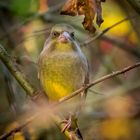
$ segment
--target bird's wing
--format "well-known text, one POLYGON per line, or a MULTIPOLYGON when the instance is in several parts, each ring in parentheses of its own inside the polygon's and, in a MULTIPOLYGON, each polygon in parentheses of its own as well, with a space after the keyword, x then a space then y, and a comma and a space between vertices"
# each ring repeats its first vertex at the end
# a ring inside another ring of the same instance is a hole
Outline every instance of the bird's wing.
MULTIPOLYGON (((89 64, 87 60, 87 72, 85 78, 85 83, 84 81, 85 87, 88 83, 89 85, 89 64)), ((87 90, 86 88, 84 92, 86 98, 87 92, 88 88, 87 90)))
MULTIPOLYGON (((87 61, 87 58, 86 61, 87 62, 85 66, 84 64, 85 75, 85 79, 83 87, 84 85, 86 88, 86 86, 89 82, 89 65, 87 61)), ((80 111, 82 108, 83 105, 84 107, 86 97, 87 95, 87 89, 83 90, 80 94, 81 94, 81 100, 80 107, 80 111)))
POLYGON ((40 71, 42 63, 42 59, 44 56, 46 52, 47 54, 47 49, 44 47, 40 54, 38 58, 38 63, 37 61, 38 65, 38 79, 40 79, 40 71))

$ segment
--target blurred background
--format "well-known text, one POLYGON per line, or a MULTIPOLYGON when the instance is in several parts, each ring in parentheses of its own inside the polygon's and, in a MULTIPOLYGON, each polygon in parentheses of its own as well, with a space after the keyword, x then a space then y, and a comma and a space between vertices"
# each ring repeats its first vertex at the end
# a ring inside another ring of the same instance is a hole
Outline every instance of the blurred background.
MULTIPOLYGON (((83 16, 77 16, 75 17, 60 15, 60 11, 65 2, 64 0, 0 0, 0 42, 6 49, 20 71, 24 73, 24 74, 36 89, 40 89, 40 85, 37 76, 37 68, 36 63, 45 41, 49 34, 52 26, 58 23, 66 23, 70 24, 75 28, 76 38, 81 44, 92 37, 94 35, 84 30, 83 25, 82 27, 83 16)), ((79 125, 85 140, 140 140, 140 68, 136 68, 123 74, 101 83, 91 88, 88 92, 88 94, 84 108, 80 114, 79 121, 79 125)), ((90 82, 112 72, 133 64, 140 61, 140 16, 136 8, 127 1, 117 0, 108 0, 104 3, 102 3, 102 9, 104 22, 102 23, 101 28, 97 27, 97 33, 128 17, 129 19, 111 29, 105 34, 92 42, 91 42, 86 45, 81 47, 87 58, 90 66, 90 82)), ((0 60, 0 135, 23 123, 27 118, 33 115, 31 112, 33 104, 30 106, 30 99, 9 72, 0 60)), ((22 130, 22 132, 15 133, 7 139, 9 140, 13 139, 16 140, 61 140, 66 139, 60 132, 56 126, 48 122, 48 118, 44 125, 40 125, 40 119, 37 119, 35 124, 29 125, 22 130)))

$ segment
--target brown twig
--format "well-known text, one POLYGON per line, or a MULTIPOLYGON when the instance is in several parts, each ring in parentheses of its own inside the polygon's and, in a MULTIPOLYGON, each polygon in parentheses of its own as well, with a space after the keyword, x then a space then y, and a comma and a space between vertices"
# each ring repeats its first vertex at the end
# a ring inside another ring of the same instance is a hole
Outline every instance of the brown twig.
POLYGON ((1 37, 0 35, 0 40, 4 39, 7 35, 12 34, 14 32, 16 32, 25 25, 30 22, 39 18, 41 18, 48 15, 48 14, 58 11, 61 7, 64 2, 62 2, 60 3, 55 6, 51 8, 46 12, 42 13, 34 14, 30 17, 29 17, 20 23, 12 27, 11 28, 8 32, 4 33, 1 37))
POLYGON ((101 37, 110 30, 120 24, 128 20, 136 17, 136 15, 133 15, 133 16, 125 18, 117 22, 109 27, 108 27, 99 33, 95 36, 84 42, 79 45, 83 46, 88 45, 89 44, 97 39, 99 39, 101 37))
POLYGON ((23 74, 23 73, 20 72, 15 66, 11 59, 11 58, 6 51, 2 45, 0 45, 0 58, 1 60, 8 69, 10 72, 15 78, 26 92, 28 95, 32 96, 35 92, 34 88, 32 86, 25 78, 23 74))
POLYGON ((109 42, 116 45, 117 47, 122 49, 127 52, 138 58, 140 58, 140 50, 136 48, 140 48, 139 47, 135 45, 135 47, 133 46, 129 43, 119 38, 113 36, 109 36, 105 35, 100 37, 102 38, 101 39, 109 42))
MULTIPOLYGON (((17 81, 26 92, 31 98, 32 99, 35 95, 36 97, 36 94, 34 94, 39 92, 35 92, 35 90, 32 86, 25 78, 21 72, 19 71, 18 70, 15 66, 10 57, 6 51, 3 47, 4 46, 0 45, 0 58, 5 65, 13 76, 14 76, 17 81)), ((35 116, 33 117, 32 117, 24 123, 21 125, 17 127, 6 133, 4 133, 1 137, 0 135, 0 140, 4 140, 8 137, 14 133, 21 131, 23 128, 29 124, 29 122, 32 122, 36 116, 35 116)), ((70 132, 67 130, 66 129, 64 133, 67 138, 71 139, 71 135, 74 139, 75 140, 79 140, 78 136, 76 136, 76 134, 72 132, 70 132)), ((53 119, 54 121, 61 130, 62 126, 59 122, 60 122, 59 119, 54 116, 53 119)), ((39 116, 38 114, 37 116, 39 116)))
MULTIPOLYGON (((82 87, 71 94, 59 100, 60 101, 52 106, 52 107, 56 107, 57 105, 62 103, 70 99, 79 94, 86 89, 88 89, 93 86, 102 82, 104 82, 104 81, 114 77, 118 75, 122 74, 131 70, 135 68, 140 66, 140 62, 139 62, 135 64, 124 68, 124 69, 117 71, 114 72, 110 74, 104 76, 88 84, 84 87, 82 87)), ((1 136, 0 135, 0 140, 5 140, 1 138, 6 138, 16 132, 21 131, 21 129, 27 125, 28 125, 29 121, 26 122, 20 126, 8 132, 1 136)), ((54 118, 57 125, 59 126, 59 122, 60 122, 58 118, 54 117, 56 118, 54 118)), ((70 135, 68 131, 67 132, 66 130, 65 135, 67 135, 67 137, 70 137, 70 135)), ((34 120, 35 116, 34 118, 30 119, 30 122, 34 120)), ((62 127, 61 125, 60 128, 62 127)))
MULTIPOLYGON (((31 117, 22 124, 16 127, 8 132, 6 132, 2 135, 0 136, 0 140, 5 140, 10 136, 16 133, 17 132, 19 132, 28 125, 32 122, 38 117, 41 115, 38 114, 36 115, 32 117, 31 117)), ((51 117, 56 125, 57 125, 60 130, 62 130, 63 129, 65 125, 62 124, 64 123, 60 123, 61 121, 59 117, 55 116, 52 114, 51 113, 51 117)), ((79 140, 79 139, 74 132, 71 132, 67 130, 66 129, 64 133, 65 135, 65 136, 71 140, 79 140), (73 139, 71 139, 72 136, 73 139)))
POLYGON ((4 133, 4 134, 0 136, 0 140, 5 140, 10 136, 15 133, 20 131, 30 123, 31 123, 34 118, 35 117, 32 117, 27 120, 26 121, 26 122, 16 127, 10 131, 6 133, 4 133))
MULTIPOLYGON (((23 76, 21 76, 21 73, 15 68, 8 55, 5 49, 0 45, 0 58, 5 65, 14 77, 16 78, 19 83, 27 93, 30 97, 31 96, 33 95, 30 93, 34 93, 34 89, 33 88, 30 84, 30 83, 28 83, 23 76), (27 82, 28 84, 27 83, 25 87, 23 84, 27 82), (25 82, 21 82, 22 81, 23 81, 25 82)), ((129 66, 123 69, 112 73, 104 76, 88 84, 84 87, 82 87, 69 95, 70 96, 67 96, 59 100, 60 101, 53 106, 54 107, 58 106, 57 105, 62 103, 70 99, 79 94, 86 89, 88 89, 93 86, 99 83, 103 82, 108 79, 113 78, 113 77, 124 73, 135 68, 140 66, 140 62, 137 63, 131 66, 129 66)), ((3 134, 0 138, 0 140, 4 139, 5 137, 5 139, 9 136, 13 134, 15 132, 21 131, 22 128, 26 126, 29 122, 33 121, 33 118, 31 118, 31 119, 25 122, 25 123, 18 127, 12 130, 7 133, 3 134)), ((70 132, 66 131, 64 132, 67 137, 70 138, 72 134, 70 132)), ((59 120, 56 118, 55 119, 55 123, 59 126, 60 130, 62 126, 59 123, 58 125, 59 120)), ((77 137, 76 139, 78 139, 77 137)))
POLYGON ((134 56, 138 58, 140 58, 140 52, 137 48, 139 47, 135 45, 135 47, 131 47, 133 46, 131 45, 125 41, 124 41, 121 39, 111 36, 106 36, 105 34, 113 28, 126 21, 130 19, 132 19, 136 17, 137 17, 137 15, 133 15, 133 16, 125 18, 126 19, 121 20, 109 27, 105 29, 101 32, 97 34, 97 35, 82 43, 80 45, 84 47, 85 46, 91 43, 97 39, 101 38, 103 40, 108 41, 116 45, 118 45, 116 46, 126 51, 134 56))
POLYGON ((60 99, 58 103, 59 104, 63 103, 63 102, 72 98, 77 95, 81 92, 85 90, 86 89, 88 89, 93 86, 102 82, 104 82, 104 81, 114 77, 115 76, 119 75, 131 70, 132 69, 133 69, 140 66, 140 62, 137 63, 131 66, 125 67, 124 69, 117 71, 114 72, 110 74, 104 76, 88 84, 84 87, 82 87, 74 92, 70 94, 70 95, 60 99))
POLYGON ((129 3, 135 10, 139 15, 140 13, 140 4, 139 0, 127 0, 129 3))

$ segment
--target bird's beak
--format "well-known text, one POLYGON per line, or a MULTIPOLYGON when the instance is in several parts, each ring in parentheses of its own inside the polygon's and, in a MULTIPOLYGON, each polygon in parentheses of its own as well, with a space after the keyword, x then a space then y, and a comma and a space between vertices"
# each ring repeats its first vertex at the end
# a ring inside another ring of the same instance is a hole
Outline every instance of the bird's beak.
POLYGON ((69 41, 70 37, 69 33, 67 32, 63 32, 59 35, 58 40, 59 42, 63 43, 67 43, 69 41))

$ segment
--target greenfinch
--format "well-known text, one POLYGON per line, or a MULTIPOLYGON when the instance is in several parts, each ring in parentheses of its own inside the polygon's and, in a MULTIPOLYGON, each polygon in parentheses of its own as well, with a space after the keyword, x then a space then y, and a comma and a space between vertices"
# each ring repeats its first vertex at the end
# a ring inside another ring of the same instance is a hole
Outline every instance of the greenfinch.
MULTIPOLYGON (((74 28, 72 26, 65 24, 56 24, 52 29, 50 35, 46 41, 43 49, 39 57, 38 64, 39 78, 42 86, 50 101, 54 102, 58 101, 62 98, 69 95, 86 84, 88 83, 88 71, 89 73, 87 60, 86 58, 81 50, 80 46, 77 42, 75 38, 74 32, 74 28)), ((78 102, 76 103, 78 103, 74 109, 69 110, 69 112, 75 112, 75 110, 79 110, 79 103, 81 106, 81 102, 85 99, 85 95, 86 90, 71 99, 69 99, 75 101, 70 103, 78 102)), ((78 128, 76 114, 75 117, 71 117, 71 123, 70 127, 77 131, 77 133, 82 140, 82 137, 78 128)))

